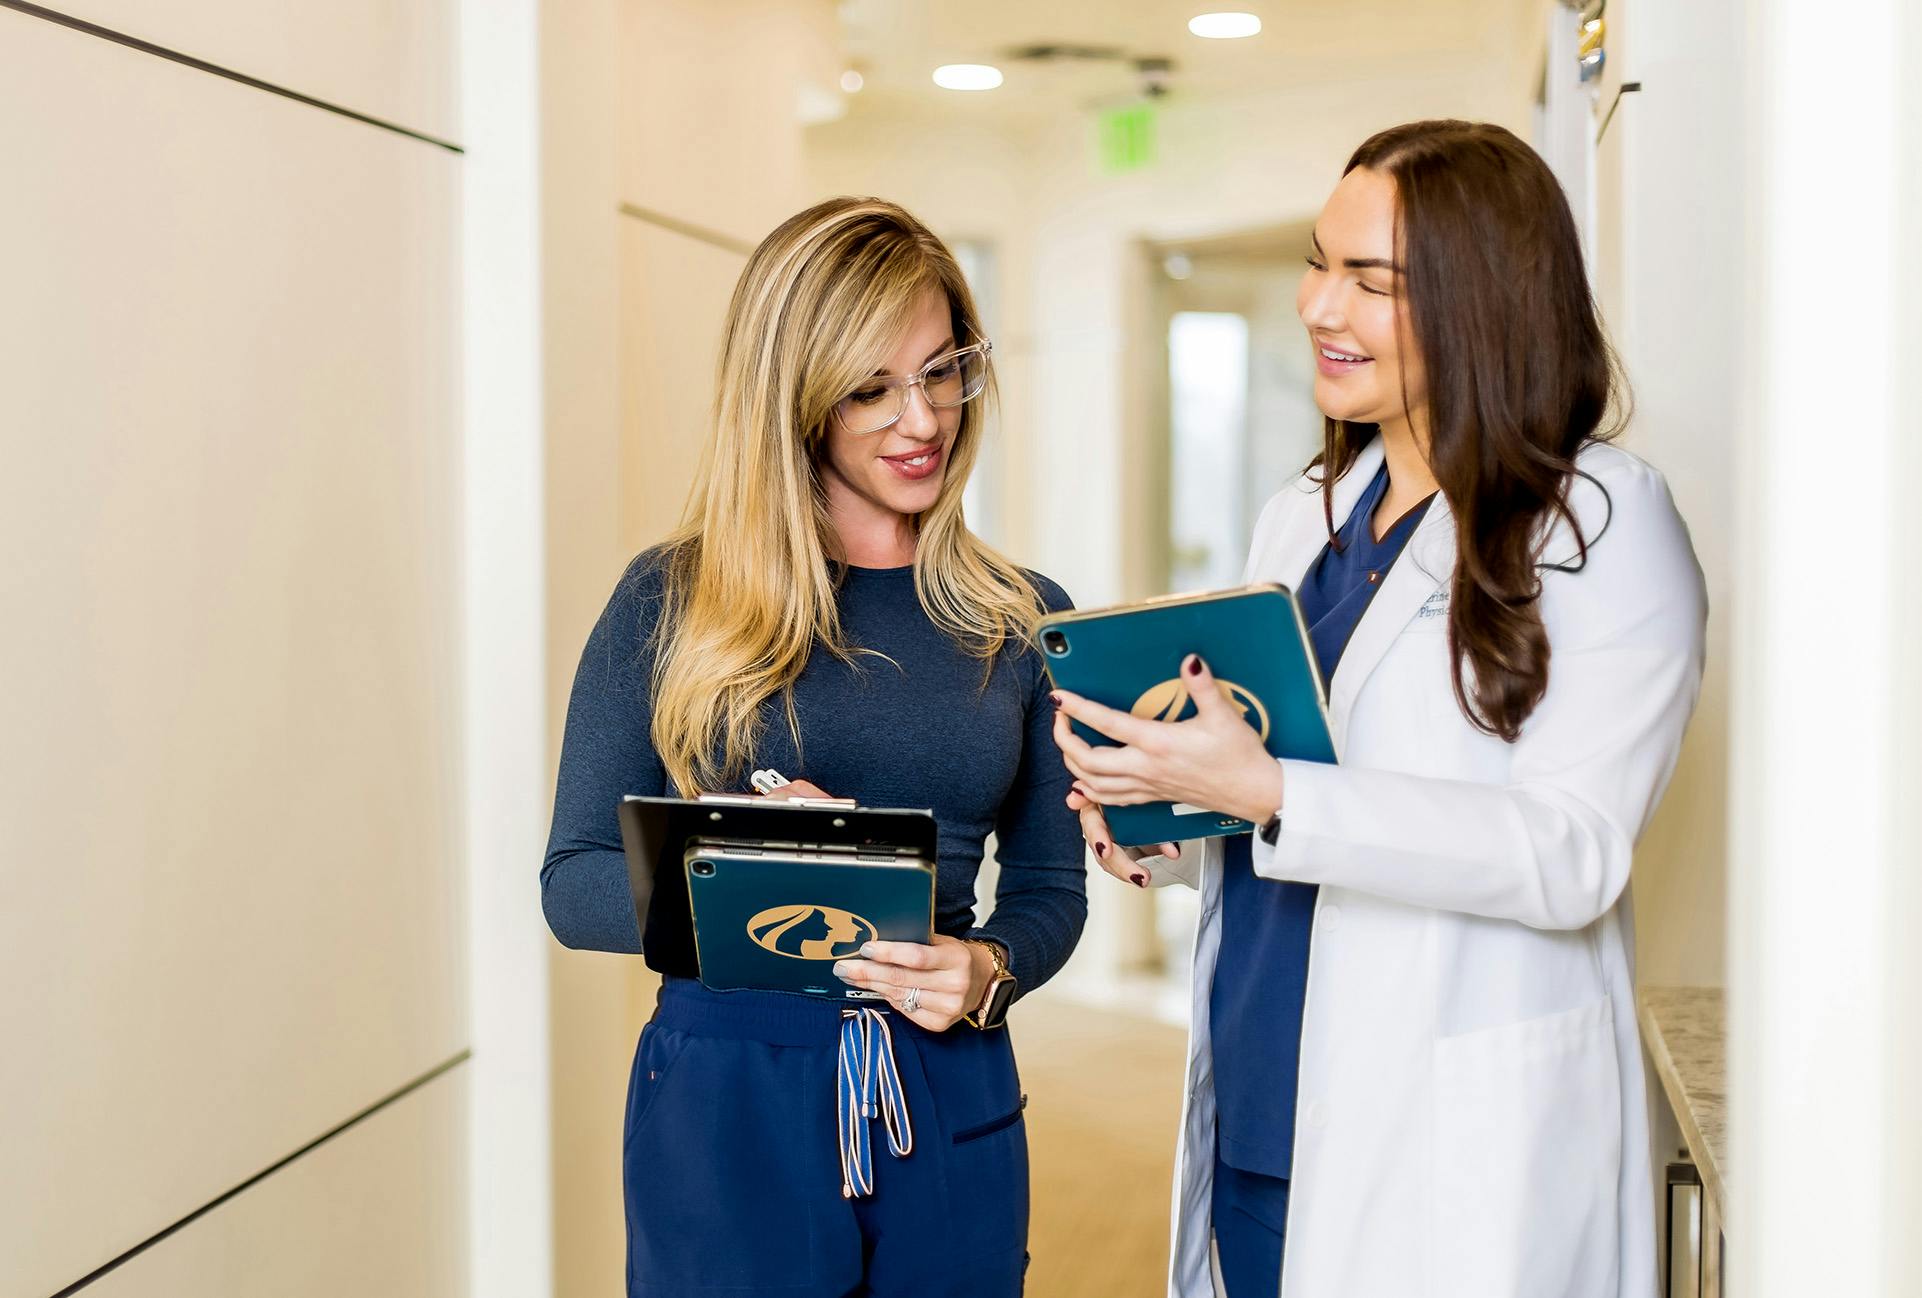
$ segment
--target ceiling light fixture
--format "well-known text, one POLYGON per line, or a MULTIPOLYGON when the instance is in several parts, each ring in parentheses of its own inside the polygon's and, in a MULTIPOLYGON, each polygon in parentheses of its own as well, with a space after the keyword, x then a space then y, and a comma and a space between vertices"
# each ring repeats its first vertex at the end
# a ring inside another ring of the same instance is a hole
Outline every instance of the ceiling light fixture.
POLYGON ((862 73, 856 69, 850 68, 841 73, 839 84, 843 92, 850 94, 859 93, 864 87, 865 82, 862 73))
POLYGON ((1188 29, 1196 36, 1211 39, 1234 39, 1254 36, 1262 30, 1262 22, 1256 14, 1242 12, 1214 12, 1199 15, 1189 20, 1188 29))
POLYGON ((940 66, 933 72, 933 79, 938 86, 946 89, 962 91, 980 91, 991 90, 1003 85, 1003 76, 999 69, 988 65, 966 64, 953 64, 940 66))

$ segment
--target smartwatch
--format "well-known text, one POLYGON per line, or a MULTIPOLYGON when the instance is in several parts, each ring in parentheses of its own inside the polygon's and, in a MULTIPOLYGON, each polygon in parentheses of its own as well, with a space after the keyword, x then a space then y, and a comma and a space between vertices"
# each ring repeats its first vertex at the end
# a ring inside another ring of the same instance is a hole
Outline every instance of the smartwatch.
POLYGON ((1014 999, 1018 986, 1016 978, 1009 970, 1006 953, 1000 943, 989 939, 969 938, 964 940, 968 945, 984 947, 988 952, 993 964, 993 972, 981 1004, 965 1016, 965 1021, 977 1029, 996 1029, 1004 1025, 1008 1009, 1014 999))

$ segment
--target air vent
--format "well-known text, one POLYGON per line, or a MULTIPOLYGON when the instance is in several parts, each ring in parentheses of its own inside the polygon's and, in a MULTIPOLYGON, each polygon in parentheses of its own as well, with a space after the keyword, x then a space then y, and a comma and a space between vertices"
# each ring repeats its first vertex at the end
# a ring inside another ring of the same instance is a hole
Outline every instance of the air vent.
POLYGON ((1012 48, 1003 52, 1002 58, 1012 61, 1041 62, 1074 61, 1124 61, 1132 57, 1123 48, 1055 43, 1032 45, 1012 48))

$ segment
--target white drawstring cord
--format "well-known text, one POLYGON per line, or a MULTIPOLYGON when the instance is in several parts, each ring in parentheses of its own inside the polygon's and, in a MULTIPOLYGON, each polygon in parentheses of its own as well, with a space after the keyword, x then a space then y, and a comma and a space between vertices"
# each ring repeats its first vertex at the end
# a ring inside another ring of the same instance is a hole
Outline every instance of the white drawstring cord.
POLYGON ((912 1152, 913 1134, 886 1014, 876 1008, 864 1007, 843 1009, 837 1085, 837 1103, 843 1198, 866 1197, 874 1192, 869 1121, 879 1114, 885 1122, 891 1152, 898 1159, 912 1152))

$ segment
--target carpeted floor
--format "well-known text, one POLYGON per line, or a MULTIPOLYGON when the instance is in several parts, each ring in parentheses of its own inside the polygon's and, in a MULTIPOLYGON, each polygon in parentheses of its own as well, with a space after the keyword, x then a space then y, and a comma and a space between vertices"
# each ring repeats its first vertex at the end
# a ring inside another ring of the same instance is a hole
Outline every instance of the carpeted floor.
POLYGON ((1165 1024, 1058 1000, 1045 989, 1017 1005, 1010 1020, 1029 1106, 1026 1113, 1032 1164, 1029 1298, 1162 1298, 1166 1290, 1170 1188, 1185 1052, 1185 1034, 1165 1024))

